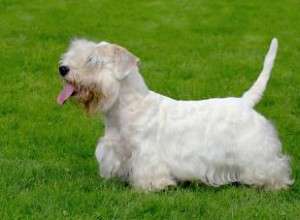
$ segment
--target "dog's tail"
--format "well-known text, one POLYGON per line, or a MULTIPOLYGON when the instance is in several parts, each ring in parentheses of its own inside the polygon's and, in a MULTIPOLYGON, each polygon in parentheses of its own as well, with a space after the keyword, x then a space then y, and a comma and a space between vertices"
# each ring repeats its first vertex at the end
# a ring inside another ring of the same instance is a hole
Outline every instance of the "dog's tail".
POLYGON ((278 46, 278 42, 276 38, 273 38, 272 42, 271 43, 270 48, 265 58, 262 72, 261 73, 256 81, 249 90, 244 93, 242 97, 242 99, 248 103, 251 107, 254 107, 260 100, 267 85, 267 83, 269 79, 271 71, 273 67, 275 58, 277 53, 278 46))

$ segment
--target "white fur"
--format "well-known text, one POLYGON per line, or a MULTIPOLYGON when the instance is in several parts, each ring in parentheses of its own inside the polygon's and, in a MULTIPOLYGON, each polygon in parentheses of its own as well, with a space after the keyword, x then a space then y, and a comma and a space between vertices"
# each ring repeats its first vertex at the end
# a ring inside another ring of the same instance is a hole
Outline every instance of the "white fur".
POLYGON ((104 41, 101 42, 97 45, 101 46, 105 46, 109 44, 110 43, 108 43, 104 41))
POLYGON ((199 101, 177 101, 149 90, 138 70, 137 64, 138 58, 133 63, 130 70, 126 65, 126 75, 118 73, 123 70, 118 68, 114 51, 115 45, 109 44, 101 44, 111 49, 103 51, 94 43, 82 40, 74 41, 69 50, 63 57, 61 63, 70 67, 70 72, 64 80, 74 80, 83 86, 88 86, 91 82, 98 84, 105 96, 95 111, 101 111, 105 119, 105 134, 100 140, 96 150, 96 156, 100 166, 100 173, 103 178, 119 177, 130 182, 135 188, 146 190, 158 190, 185 180, 199 180, 207 185, 217 186, 233 182, 274 189, 285 188, 293 182, 290 177, 289 157, 282 154, 280 141, 273 125, 261 115, 252 108, 260 99, 266 87, 276 54, 278 41, 274 38, 269 52, 266 57, 263 71, 251 89, 244 94, 242 98, 218 98, 199 101), (108 62, 101 68, 91 67, 86 64, 89 56, 103 60, 113 60, 108 62))

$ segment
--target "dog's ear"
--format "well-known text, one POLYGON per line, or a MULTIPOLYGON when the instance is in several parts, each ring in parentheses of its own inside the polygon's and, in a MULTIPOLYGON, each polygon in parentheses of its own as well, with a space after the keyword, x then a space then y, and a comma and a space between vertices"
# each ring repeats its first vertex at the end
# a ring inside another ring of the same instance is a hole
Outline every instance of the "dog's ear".
POLYGON ((139 58, 138 58, 125 49, 117 45, 113 45, 114 49, 113 48, 114 54, 114 76, 119 80, 121 80, 125 78, 139 63, 139 58))

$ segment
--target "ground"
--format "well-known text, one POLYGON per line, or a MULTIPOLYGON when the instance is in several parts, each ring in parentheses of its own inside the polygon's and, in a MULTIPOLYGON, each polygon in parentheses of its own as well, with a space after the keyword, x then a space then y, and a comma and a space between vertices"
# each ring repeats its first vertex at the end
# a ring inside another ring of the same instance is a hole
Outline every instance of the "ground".
POLYGON ((85 1, 11 0, 1 0, 0 13, 1 78, 0 115, 0 219, 202 219, 300 219, 300 185, 299 181, 300 143, 300 73, 299 2, 295 0, 211 1, 200 0, 182 1, 103 1, 89 0, 85 1), (91 40, 112 42, 122 45, 141 59, 140 69, 148 85, 152 90, 177 99, 190 100, 218 97, 239 96, 252 85, 261 70, 264 56, 274 35, 279 41, 279 51, 273 72, 263 99, 256 108, 274 123, 278 130, 283 144, 283 151, 291 155, 294 183, 290 189, 274 192, 259 190, 239 185, 230 185, 219 188, 208 187, 195 182, 182 184, 178 187, 161 192, 144 194, 137 192, 119 180, 102 180, 98 174, 98 167, 94 154, 97 141, 104 128, 101 117, 96 116, 88 117, 71 103, 61 107, 56 104, 56 97, 62 87, 57 68, 60 54, 66 50, 70 39, 77 37, 85 37, 91 40))

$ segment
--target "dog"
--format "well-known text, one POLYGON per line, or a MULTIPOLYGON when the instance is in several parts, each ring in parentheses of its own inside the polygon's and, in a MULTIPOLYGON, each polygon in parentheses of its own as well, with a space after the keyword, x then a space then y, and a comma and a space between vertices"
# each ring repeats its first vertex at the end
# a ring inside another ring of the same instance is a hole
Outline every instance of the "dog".
POLYGON ((215 98, 197 101, 178 101, 149 90, 138 69, 139 58, 120 46, 106 42, 95 43, 84 39, 77 39, 73 40, 67 52, 62 55, 58 70, 64 82, 64 87, 56 101, 61 105, 70 99, 82 106, 88 113, 95 112, 100 112, 104 115, 105 129, 105 134, 99 141, 95 154, 100 166, 100 175, 104 178, 118 177, 130 183, 134 188, 146 191, 162 190, 170 186, 174 186, 181 181, 198 181, 214 187, 236 182, 250 186, 273 190, 285 189, 294 182, 291 178, 290 157, 282 154, 282 146, 274 126, 260 114, 253 109, 260 100, 267 85, 277 52, 278 42, 275 37, 271 43, 269 51, 265 58, 262 72, 252 87, 239 98, 215 98))

